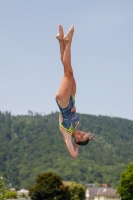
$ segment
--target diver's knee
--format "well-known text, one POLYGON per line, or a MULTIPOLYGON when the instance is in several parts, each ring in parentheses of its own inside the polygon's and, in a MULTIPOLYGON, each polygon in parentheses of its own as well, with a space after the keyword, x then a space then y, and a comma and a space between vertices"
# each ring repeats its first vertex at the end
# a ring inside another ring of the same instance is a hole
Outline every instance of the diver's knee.
POLYGON ((59 91, 58 91, 55 96, 56 100, 59 101, 60 99, 60 95, 59 91))

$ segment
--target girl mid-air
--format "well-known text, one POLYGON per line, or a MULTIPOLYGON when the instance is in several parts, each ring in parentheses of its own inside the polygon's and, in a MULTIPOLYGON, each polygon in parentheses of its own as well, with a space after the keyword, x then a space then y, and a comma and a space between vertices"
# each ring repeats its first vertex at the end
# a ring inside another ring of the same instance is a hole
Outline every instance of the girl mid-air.
POLYGON ((59 119, 59 124, 60 130, 63 136, 64 140, 72 158, 76 158, 78 154, 78 149, 80 145, 86 145, 90 140, 94 138, 94 135, 90 133, 86 133, 76 129, 79 124, 79 119, 76 113, 76 109, 74 105, 75 104, 76 84, 73 73, 73 71, 71 63, 71 47, 72 39, 74 31, 74 26, 71 26, 67 34, 64 36, 63 28, 60 24, 59 27, 59 32, 56 36, 59 42, 61 59, 62 63, 64 67, 64 74, 58 91, 56 94, 56 101, 58 105, 60 110, 59 119), (72 139, 73 137, 75 141, 75 143, 73 146, 72 139))

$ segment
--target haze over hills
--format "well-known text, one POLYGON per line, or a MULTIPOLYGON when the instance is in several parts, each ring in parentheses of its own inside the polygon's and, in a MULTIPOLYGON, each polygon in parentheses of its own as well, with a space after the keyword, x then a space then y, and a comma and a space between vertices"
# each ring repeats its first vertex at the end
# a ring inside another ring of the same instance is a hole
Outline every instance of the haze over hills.
POLYGON ((102 116, 96 116, 84 114, 78 114, 80 119, 80 125, 79 129, 86 131, 91 131, 97 135, 97 139, 91 142, 87 145, 79 148, 79 154, 78 158, 73 160, 70 156, 65 145, 58 127, 58 112, 43 116, 36 114, 34 117, 32 112, 30 111, 28 116, 12 116, 9 112, 1 113, 0 111, 0 176, 4 177, 6 183, 12 183, 12 186, 18 188, 24 187, 25 188, 32 186, 37 175, 37 174, 48 171, 54 172, 61 176, 64 180, 88 183, 94 183, 99 184, 105 182, 110 186, 114 187, 118 184, 121 172, 125 170, 126 165, 133 161, 133 121, 119 118, 102 116))

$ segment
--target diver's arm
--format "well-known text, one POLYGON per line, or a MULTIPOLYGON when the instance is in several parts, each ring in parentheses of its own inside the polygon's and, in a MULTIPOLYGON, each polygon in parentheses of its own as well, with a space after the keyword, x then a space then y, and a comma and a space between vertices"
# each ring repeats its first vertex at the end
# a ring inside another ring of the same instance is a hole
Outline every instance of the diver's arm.
POLYGON ((61 112, 59 114, 59 124, 61 124, 63 120, 61 112))
MULTIPOLYGON (((60 130, 62 134, 68 150, 72 158, 76 158, 78 155, 78 151, 79 145, 75 143, 73 147, 72 140, 72 138, 70 134, 71 133, 69 133, 64 129, 61 127, 60 126, 60 130)), ((63 120, 62 115, 63 114, 59 113, 59 124, 62 123, 63 120)), ((76 110, 75 106, 74 108, 73 106, 73 111, 72 112, 76 110)))
POLYGON ((77 159, 78 153, 79 145, 75 143, 74 147, 71 141, 66 139, 66 141, 65 139, 66 145, 71 156, 71 157, 75 159, 76 157, 77 159))
POLYGON ((65 128, 60 127, 60 130, 63 136, 65 142, 68 150, 72 158, 76 158, 78 155, 78 151, 79 145, 75 143, 73 147, 72 138, 72 137, 69 132, 66 131, 68 130, 63 129, 65 128))

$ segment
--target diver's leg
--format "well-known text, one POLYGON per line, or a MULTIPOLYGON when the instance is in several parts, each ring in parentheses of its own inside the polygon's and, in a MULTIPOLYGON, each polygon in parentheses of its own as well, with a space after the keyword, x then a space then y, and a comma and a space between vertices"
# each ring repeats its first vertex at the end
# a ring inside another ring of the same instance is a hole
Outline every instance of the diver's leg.
POLYGON ((71 46, 72 38, 74 30, 74 28, 75 27, 71 26, 68 32, 64 38, 65 46, 63 58, 64 74, 63 78, 60 85, 58 92, 56 94, 56 98, 61 107, 66 107, 68 105, 69 99, 71 95, 75 95, 76 91, 76 86, 75 81, 73 75, 73 70, 71 64, 71 46))
POLYGON ((57 27, 59 28, 59 32, 56 36, 57 40, 58 38, 60 49, 60 54, 61 60, 63 63, 63 57, 65 48, 65 44, 63 39, 64 35, 63 27, 60 25, 57 27))
POLYGON ((74 76, 73 77, 72 90, 72 96, 75 97, 76 93, 76 82, 74 76))

